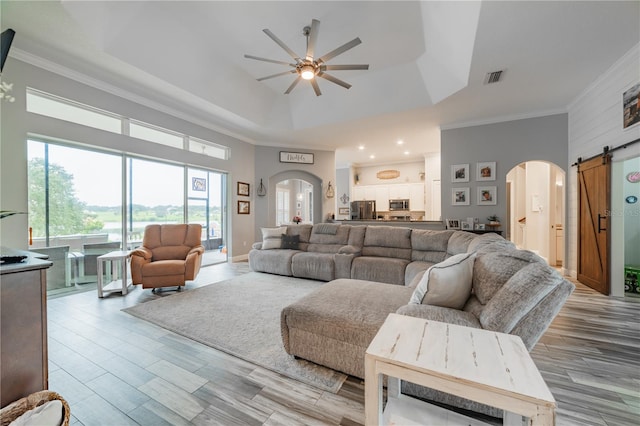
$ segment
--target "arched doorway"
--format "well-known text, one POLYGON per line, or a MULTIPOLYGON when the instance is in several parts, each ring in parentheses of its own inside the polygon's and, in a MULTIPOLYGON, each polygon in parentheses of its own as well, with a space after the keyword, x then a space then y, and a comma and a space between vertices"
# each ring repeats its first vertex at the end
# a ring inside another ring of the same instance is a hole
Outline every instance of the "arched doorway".
POLYGON ((299 223, 314 223, 313 204, 313 185, 302 179, 287 179, 276 183, 276 226, 285 225, 291 223, 294 218, 300 218, 299 223))
POLYGON ((564 236, 565 220, 565 190, 566 174, 560 167, 550 162, 538 161, 530 161, 519 164, 509 171, 506 177, 507 191, 507 213, 506 238, 513 242, 520 248, 530 250, 540 255, 552 266, 563 267, 565 248, 564 236))
POLYGON ((273 195, 268 198, 268 217, 270 226, 289 223, 291 222, 294 216, 302 216, 303 222, 312 223, 322 222, 322 180, 318 177, 308 172, 296 170, 291 170, 278 173, 270 177, 268 181, 268 193, 273 195), (289 191, 288 196, 288 209, 284 208, 286 193, 287 189, 289 191), (279 191, 281 193, 280 198, 282 205, 279 205, 278 195, 279 191), (300 211, 300 215, 296 214, 300 211))

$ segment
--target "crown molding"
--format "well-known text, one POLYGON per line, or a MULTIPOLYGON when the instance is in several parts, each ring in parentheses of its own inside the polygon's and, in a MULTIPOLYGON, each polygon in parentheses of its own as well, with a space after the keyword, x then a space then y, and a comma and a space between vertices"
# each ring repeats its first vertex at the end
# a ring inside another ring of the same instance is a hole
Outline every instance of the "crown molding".
POLYGON ((553 109, 523 114, 517 114, 486 119, 461 123, 445 125, 440 126, 441 131, 485 125, 502 123, 519 120, 543 117, 548 116, 568 113, 568 109, 566 108, 553 109))

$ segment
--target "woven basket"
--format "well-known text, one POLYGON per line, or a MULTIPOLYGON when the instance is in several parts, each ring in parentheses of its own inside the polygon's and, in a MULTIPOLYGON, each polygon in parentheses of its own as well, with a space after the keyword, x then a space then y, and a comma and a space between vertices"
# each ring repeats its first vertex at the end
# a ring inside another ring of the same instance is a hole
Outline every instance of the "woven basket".
POLYGON ((44 390, 33 393, 10 404, 0 410, 0 426, 6 426, 26 412, 39 406, 47 402, 55 400, 59 400, 62 402, 64 414, 62 426, 68 426, 70 419, 70 408, 68 404, 61 395, 52 391, 44 390))

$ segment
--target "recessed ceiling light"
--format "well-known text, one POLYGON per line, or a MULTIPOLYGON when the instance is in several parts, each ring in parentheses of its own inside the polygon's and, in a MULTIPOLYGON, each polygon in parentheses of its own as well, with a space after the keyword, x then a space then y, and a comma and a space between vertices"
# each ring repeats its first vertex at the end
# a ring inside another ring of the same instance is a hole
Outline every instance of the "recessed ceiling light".
POLYGON ((373 154, 369 156, 370 159, 374 159, 375 158, 375 154, 374 156, 373 154))
POLYGON ((365 146, 364 148, 364 145, 361 145, 357 148, 360 150, 364 150, 365 146))
POLYGON ((397 143, 397 145, 402 145, 404 143, 403 140, 398 140, 397 143))
POLYGON ((411 153, 408 151, 404 151, 405 156, 406 155, 409 155, 411 153))

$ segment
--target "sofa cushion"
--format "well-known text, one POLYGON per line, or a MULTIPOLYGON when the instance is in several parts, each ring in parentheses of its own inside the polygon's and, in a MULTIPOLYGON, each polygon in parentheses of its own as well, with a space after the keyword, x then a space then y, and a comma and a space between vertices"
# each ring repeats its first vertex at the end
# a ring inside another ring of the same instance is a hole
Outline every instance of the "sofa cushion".
POLYGON ((469 232, 463 231, 454 231, 451 235, 448 242, 447 249, 447 257, 452 256, 458 254, 467 252, 469 246, 472 241, 478 237, 478 235, 469 232))
POLYGON ((463 253, 451 257, 446 260, 431 267, 427 270, 413 292, 410 303, 419 304, 425 304, 456 309, 462 309, 471 294, 474 255, 470 253, 463 253))
POLYGON ((301 225, 295 225, 287 226, 287 230, 286 234, 290 236, 299 235, 299 249, 303 251, 307 250, 313 225, 307 224, 301 225))
POLYGON ((406 266, 405 273, 405 285, 408 286, 415 287, 418 283, 426 271, 437 262, 413 261, 406 266))
POLYGON ((249 266, 252 271, 256 271, 269 273, 288 276, 292 276, 291 264, 294 255, 301 253, 301 251, 295 250, 271 249, 273 250, 251 250, 249 253, 249 266))
POLYGON ((473 290, 480 302, 486 305, 497 291, 519 270, 531 263, 537 262, 546 263, 543 259, 531 252, 526 250, 506 249, 507 250, 495 251, 481 254, 477 254, 474 267, 473 276, 473 290))
POLYGON ((564 280, 554 269, 547 265, 537 262, 528 265, 516 272, 495 294, 485 306, 479 318, 480 322, 485 329, 506 333, 510 333, 520 319, 534 307, 564 280))
POLYGON ((277 228, 261 228, 262 236, 262 244, 261 249, 263 250, 276 249, 281 248, 281 235, 287 231, 287 227, 279 227, 277 228))
POLYGON ((480 323, 474 315, 468 312, 449 308, 431 305, 415 304, 410 303, 397 309, 395 313, 415 317, 458 325, 476 328, 482 328, 480 323))
POLYGON ((319 234, 336 235, 340 226, 339 224, 329 223, 321 223, 314 225, 313 232, 319 234))
POLYGON ((328 253, 337 253, 340 248, 348 244, 350 226, 342 226, 334 224, 320 224, 314 226, 311 234, 307 251, 311 252, 328 253), (323 228, 319 228, 320 225, 332 225, 331 232, 325 232, 323 228))
POLYGON ((412 230, 409 228, 385 226, 368 226, 365 233, 362 256, 372 256, 411 260, 411 241, 410 236, 412 230))
POLYGON ((411 243, 412 251, 411 260, 435 263, 439 263, 445 259, 447 252, 448 241, 454 231, 442 231, 422 230, 414 229, 411 234, 411 243))
POLYGON ((349 279, 339 279, 327 283, 301 299, 283 309, 281 315, 281 328, 284 347, 288 353, 325 365, 330 364, 332 368, 363 378, 364 374, 364 356, 366 349, 388 315, 407 303, 411 295, 411 289, 374 282, 349 279), (350 347, 357 349, 352 352, 358 356, 344 356, 345 349, 350 347))
POLYGON ((325 281, 330 281, 335 279, 335 274, 334 253, 301 252, 295 255, 292 260, 291 270, 294 277, 314 279, 325 281))
POLYGON ((292 235, 282 234, 281 239, 281 248, 284 249, 288 249, 297 250, 299 249, 300 237, 299 235, 292 235))
POLYGON ((409 260, 395 258, 360 256, 353 259, 351 269, 351 278, 355 279, 373 281, 381 283, 404 285, 405 283, 404 279, 406 266, 410 263, 409 260))

